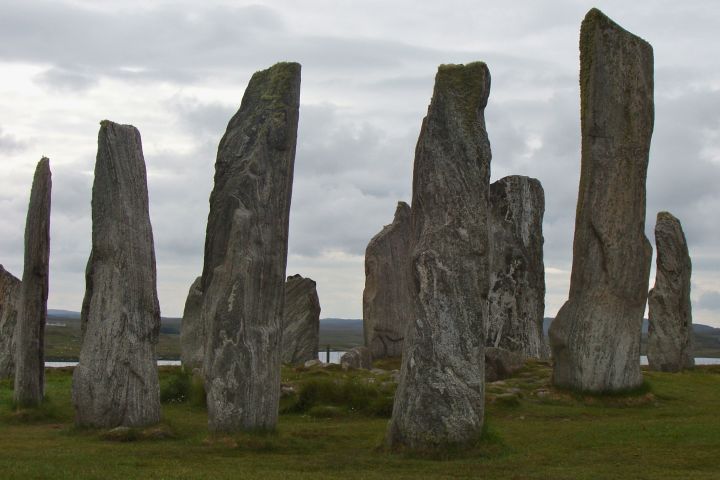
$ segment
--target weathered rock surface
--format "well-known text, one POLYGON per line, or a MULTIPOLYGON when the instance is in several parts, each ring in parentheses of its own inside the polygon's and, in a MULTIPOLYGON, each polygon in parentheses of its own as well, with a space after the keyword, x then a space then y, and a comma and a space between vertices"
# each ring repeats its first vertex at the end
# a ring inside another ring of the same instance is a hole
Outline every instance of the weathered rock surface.
POLYGON ((16 340, 15 335, 18 312, 18 306, 21 282, 15 277, 0 265, 0 379, 8 378, 13 376, 15 372, 16 340))
POLYGON ((249 83, 239 110, 230 121, 218 148, 214 188, 211 196, 206 238, 202 288, 204 295, 202 317, 207 333, 204 366, 210 431, 274 429, 277 422, 280 392, 281 338, 290 205, 299 110, 300 65, 296 63, 279 63, 269 69, 255 73, 249 83))
POLYGON ((690 296, 692 266, 687 243, 680 221, 669 212, 658 212, 655 233, 657 253, 655 287, 649 292, 649 323, 647 355, 650 368, 658 371, 677 372, 694 366, 694 358, 692 350, 692 314, 690 296))
POLYGON ((485 347, 485 382, 492 382, 508 378, 523 367, 525 363, 525 359, 522 354, 501 348, 491 347, 485 347))
POLYGON ((393 222, 372 238, 365 251, 365 286, 363 294, 363 324, 365 344, 369 349, 373 358, 379 358, 401 356, 405 332, 412 310, 409 258, 410 230, 410 206, 404 202, 398 202, 393 222))
POLYGON ((646 206, 646 175, 654 117, 653 90, 653 54, 651 45, 619 27, 596 8, 586 15, 582 25, 580 42, 582 159, 573 251, 573 261, 569 299, 560 310, 550 329, 550 340, 554 361, 553 381, 556 386, 591 392, 616 391, 637 387, 643 382, 639 365, 641 326, 646 302, 652 249, 644 233, 646 206))
POLYGON ((320 316, 321 309, 315 283, 312 279, 303 277, 299 275, 288 276, 285 285, 285 293, 282 336, 282 361, 286 363, 299 364, 314 359, 318 359, 320 316))
POLYGON ((372 369, 372 357, 369 349, 363 346, 359 346, 351 349, 342 355, 340 359, 340 363, 343 369, 372 369))
POLYGON ((201 321, 201 316, 203 297, 201 286, 202 282, 202 277, 197 277, 191 286, 186 299, 181 326, 181 362, 184 368, 190 371, 197 369, 202 369, 206 336, 204 325, 201 321))
POLYGON ((487 301, 489 284, 488 231, 488 198, 491 154, 484 117, 490 86, 490 74, 485 64, 479 62, 466 65, 445 65, 438 68, 432 100, 422 127, 416 150, 413 181, 411 258, 414 316, 408 327, 404 343, 400 382, 396 394, 387 440, 389 446, 421 449, 473 441, 480 435, 484 419, 484 332, 487 319, 487 301))
POLYGON ((490 185, 489 205, 491 218, 490 227, 490 275, 489 310, 486 334, 486 346, 502 348, 528 357, 545 358, 549 356, 549 347, 546 343, 543 328, 545 285, 544 275, 542 226, 544 211, 544 192, 539 180, 523 176, 507 176, 490 185))
POLYGON ((86 290, 81 312, 82 342, 78 365, 74 370, 72 395, 78 425, 109 428, 119 426, 132 427, 157 423, 160 419, 159 385, 155 351, 160 329, 160 311, 156 288, 156 267, 152 229, 149 216, 146 170, 139 131, 131 125, 121 125, 105 120, 100 126, 92 196, 92 247, 86 270, 86 290))
POLYGON ((14 399, 17 404, 31 406, 40 404, 44 396, 44 334, 47 317, 47 305, 49 278, 50 229, 51 192, 52 186, 49 159, 44 157, 37 164, 32 185, 25 229, 24 267, 20 292, 16 330, 16 366, 14 386, 14 399))

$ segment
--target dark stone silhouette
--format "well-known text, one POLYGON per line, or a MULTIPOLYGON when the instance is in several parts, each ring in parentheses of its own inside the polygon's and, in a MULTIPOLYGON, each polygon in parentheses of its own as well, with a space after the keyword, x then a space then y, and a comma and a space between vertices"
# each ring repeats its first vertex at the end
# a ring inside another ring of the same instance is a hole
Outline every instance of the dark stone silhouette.
POLYGON ((282 359, 283 363, 300 364, 309 360, 318 359, 320 316, 321 309, 315 283, 312 279, 303 277, 299 275, 288 276, 285 286, 284 317, 282 335, 282 359))
POLYGON ((15 277, 0 265, 0 379, 2 379, 14 376, 15 370, 16 342, 16 330, 21 282, 15 277))
POLYGON ((184 309, 181 327, 181 362, 183 367, 191 371, 202 368, 204 353, 204 344, 206 340, 206 333, 204 325, 201 321, 201 316, 203 297, 201 287, 202 277, 197 277, 191 286, 189 290, 184 309))
POLYGON ((413 179, 411 261, 414 314, 405 336, 401 373, 386 441, 391 448, 425 449, 474 441, 480 436, 484 419, 484 333, 486 320, 489 278, 488 225, 488 199, 491 153, 485 125, 484 112, 490 89, 490 74, 485 64, 479 62, 466 65, 444 65, 438 68, 432 100, 422 127, 416 150, 413 179))
POLYGON ((139 131, 131 125, 121 125, 105 120, 100 126, 92 195, 92 247, 86 270, 86 290, 81 312, 82 342, 78 365, 74 370, 72 395, 78 425, 98 427, 139 426, 157 423, 160 419, 159 384, 155 351, 160 329, 160 310, 156 290, 156 267, 152 229, 149 216, 146 170, 139 131))
POLYGON ((281 339, 289 217, 299 110, 300 65, 296 63, 279 63, 268 69, 255 73, 249 83, 239 110, 231 120, 219 146, 207 228, 202 286, 203 296, 202 321, 208 337, 205 346, 204 370, 210 431, 273 430, 277 424, 280 391, 281 339))
POLYGON ((409 260, 410 228, 410 207, 404 202, 398 202, 393 222, 372 238, 365 251, 365 288, 363 294, 363 323, 365 344, 369 349, 373 358, 396 357, 402 355, 403 340, 407 324, 411 316, 412 309, 409 260))
POLYGON ((650 44, 621 28, 598 10, 592 8, 583 21, 580 38, 582 159, 573 251, 573 262, 569 298, 551 325, 549 335, 554 361, 553 382, 556 386, 590 392, 618 391, 638 387, 643 382, 639 364, 641 327, 647 296, 652 249, 644 233, 646 206, 646 176, 654 117, 653 90, 653 53, 650 44))
POLYGON ((47 306, 49 275, 51 194, 52 185, 49 159, 43 157, 37 165, 32 185, 26 223, 25 238, 24 267, 20 292, 16 330, 16 366, 14 388, 14 400, 18 405, 35 406, 41 404, 44 397, 44 333, 47 317, 47 306))

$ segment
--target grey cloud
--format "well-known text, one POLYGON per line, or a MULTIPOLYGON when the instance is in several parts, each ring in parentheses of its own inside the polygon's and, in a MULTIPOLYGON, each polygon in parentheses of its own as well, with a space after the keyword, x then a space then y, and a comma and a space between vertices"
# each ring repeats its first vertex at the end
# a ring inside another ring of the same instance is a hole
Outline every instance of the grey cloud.
POLYGON ((98 84, 98 79, 77 69, 60 67, 52 67, 35 76, 35 81, 40 85, 61 92, 83 92, 98 84))
POLYGON ((708 310, 716 311, 720 311, 720 292, 711 291, 713 292, 707 292, 701 295, 696 304, 698 308, 708 310))
POLYGON ((27 147, 26 143, 21 141, 17 139, 12 135, 3 133, 2 127, 0 127, 0 153, 12 153, 21 151, 26 149, 27 147))

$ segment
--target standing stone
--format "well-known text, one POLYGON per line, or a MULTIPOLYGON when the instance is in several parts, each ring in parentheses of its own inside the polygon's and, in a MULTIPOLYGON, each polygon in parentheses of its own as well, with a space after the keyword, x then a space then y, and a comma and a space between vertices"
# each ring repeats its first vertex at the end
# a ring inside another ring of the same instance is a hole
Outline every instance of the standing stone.
POLYGON ((14 400, 18 405, 35 406, 42 402, 44 395, 44 334, 47 317, 47 306, 49 275, 51 187, 52 187, 49 159, 43 157, 37 165, 32 185, 26 223, 25 238, 24 267, 20 293, 16 331, 16 367, 14 387, 14 400))
POLYGON ((344 370, 351 369, 372 369, 372 358, 369 349, 363 346, 357 346, 344 353, 340 359, 340 365, 344 370))
POLYGON ((484 116, 490 88, 490 73, 484 63, 477 62, 466 65, 443 65, 438 68, 432 100, 422 127, 416 150, 413 180, 411 262, 414 314, 405 338, 400 379, 387 438, 390 448, 424 449, 474 441, 480 436, 484 418, 484 337, 489 283, 488 234, 488 198, 491 154, 484 116))
POLYGON ((204 353, 204 345, 206 338, 206 334, 204 325, 201 321, 201 316, 203 296, 201 287, 202 277, 197 277, 191 286, 185 303, 181 326, 181 361, 182 365, 186 370, 191 371, 202 368, 204 353))
POLYGON ((17 321, 19 296, 21 288, 21 282, 0 265, 0 379, 8 378, 13 376, 15 372, 16 340, 15 336, 17 321))
POLYGON ((211 196, 206 238, 202 288, 204 295, 202 317, 208 336, 205 350, 204 369, 210 431, 225 431, 274 429, 277 423, 280 392, 281 340, 290 205, 299 110, 300 65, 296 63, 279 63, 269 69, 255 73, 249 83, 239 110, 230 121, 218 149, 214 186, 211 196))
POLYGON ((301 364, 309 360, 318 359, 320 318, 321 310, 315 282, 309 278, 304 278, 299 275, 288 276, 285 284, 284 317, 282 331, 282 363, 301 364))
POLYGON ((649 323, 647 355, 650 369, 671 372, 677 372, 694 366, 694 359, 692 351, 692 314, 690 296, 692 266, 684 233, 680 221, 669 212, 658 212, 655 230, 656 248, 657 255, 655 287, 649 292, 649 323))
POLYGON ((641 328, 646 301, 652 249, 644 233, 646 206, 646 174, 654 118, 653 89, 653 53, 650 44, 624 30, 595 8, 583 20, 580 39, 582 160, 573 252, 573 261, 569 299, 560 310, 550 329, 550 340, 554 361, 553 381, 556 386, 590 392, 618 391, 638 387, 643 382, 639 364, 641 328))
POLYGON ((82 342, 78 366, 74 369, 72 395, 78 425, 99 427, 138 426, 156 423, 160 420, 159 384, 155 351, 160 329, 160 312, 156 289, 156 266, 152 230, 149 215, 146 169, 142 150, 140 133, 132 125, 120 125, 106 120, 101 122, 92 194, 92 247, 86 270, 86 290, 81 312, 82 342))
POLYGON ((411 316, 412 306, 410 291, 409 245, 410 241, 410 206, 404 202, 398 202, 393 222, 382 229, 368 244, 365 254, 365 286, 363 294, 363 324, 365 343, 374 359, 388 357, 398 357, 402 355, 403 341, 407 324, 411 316))
POLYGON ((539 180, 523 176, 508 176, 490 185, 490 273, 489 312, 486 333, 486 346, 501 348, 527 357, 544 358, 549 357, 549 347, 545 339, 543 328, 545 285, 544 275, 542 226, 544 211, 544 192, 539 180))

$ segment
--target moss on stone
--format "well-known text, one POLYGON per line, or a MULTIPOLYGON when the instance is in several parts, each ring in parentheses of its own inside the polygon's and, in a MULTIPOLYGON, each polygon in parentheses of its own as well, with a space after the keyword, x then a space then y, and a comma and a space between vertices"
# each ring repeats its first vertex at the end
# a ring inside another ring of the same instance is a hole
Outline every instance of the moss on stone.
POLYGON ((463 123, 470 128, 478 120, 478 112, 486 106, 489 92, 490 73, 485 62, 473 62, 465 65, 459 64, 445 64, 439 66, 436 78, 435 92, 443 92, 454 101, 463 118, 463 123))

